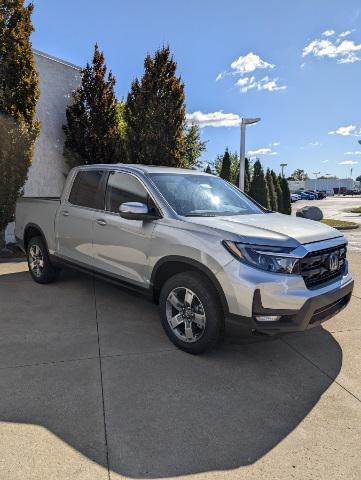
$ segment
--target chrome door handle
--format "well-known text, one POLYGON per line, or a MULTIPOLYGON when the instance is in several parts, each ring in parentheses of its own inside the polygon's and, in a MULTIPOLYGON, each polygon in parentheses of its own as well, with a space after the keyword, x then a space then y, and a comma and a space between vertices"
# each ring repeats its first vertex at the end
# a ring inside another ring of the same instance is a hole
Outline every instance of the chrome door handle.
POLYGON ((69 216, 69 212, 67 211, 62 211, 62 215, 65 216, 69 216))
POLYGON ((106 221, 102 219, 98 219, 97 222, 99 225, 103 226, 107 225, 107 222, 106 221))

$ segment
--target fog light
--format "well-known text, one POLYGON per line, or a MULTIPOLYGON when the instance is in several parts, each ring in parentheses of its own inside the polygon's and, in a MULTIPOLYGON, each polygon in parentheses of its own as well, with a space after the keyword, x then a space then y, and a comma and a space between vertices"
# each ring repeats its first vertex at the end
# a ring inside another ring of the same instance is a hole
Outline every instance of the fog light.
POLYGON ((256 316, 256 318, 258 321, 267 322, 277 321, 280 320, 281 316, 276 316, 266 315, 264 316, 256 316))

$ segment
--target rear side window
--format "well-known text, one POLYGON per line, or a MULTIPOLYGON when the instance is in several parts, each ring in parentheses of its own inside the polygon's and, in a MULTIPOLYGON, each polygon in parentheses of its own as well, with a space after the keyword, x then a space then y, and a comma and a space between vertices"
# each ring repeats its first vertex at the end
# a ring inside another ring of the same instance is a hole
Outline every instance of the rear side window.
POLYGON ((111 172, 109 176, 106 190, 105 203, 106 210, 115 213, 119 213, 119 208, 122 203, 129 202, 139 202, 147 204, 148 202, 148 193, 142 184, 138 179, 131 175, 118 172, 111 172))
POLYGON ((96 208, 97 193, 102 176, 102 171, 94 170, 87 171, 79 171, 73 183, 72 189, 69 198, 69 202, 74 205, 86 207, 91 208, 96 208))

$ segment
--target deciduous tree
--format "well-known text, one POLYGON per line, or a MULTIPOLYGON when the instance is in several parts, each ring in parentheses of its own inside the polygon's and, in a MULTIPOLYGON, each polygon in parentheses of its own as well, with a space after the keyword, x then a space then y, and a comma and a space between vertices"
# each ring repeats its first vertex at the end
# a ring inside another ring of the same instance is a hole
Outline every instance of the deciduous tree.
POLYGON ((33 30, 31 19, 33 4, 24 5, 24 0, 2 0, 0 4, 0 249, 5 245, 4 232, 7 225, 12 218, 16 201, 21 192, 26 179, 33 155, 34 145, 40 129, 40 125, 36 117, 36 105, 39 95, 38 79, 31 47, 30 36, 33 30))

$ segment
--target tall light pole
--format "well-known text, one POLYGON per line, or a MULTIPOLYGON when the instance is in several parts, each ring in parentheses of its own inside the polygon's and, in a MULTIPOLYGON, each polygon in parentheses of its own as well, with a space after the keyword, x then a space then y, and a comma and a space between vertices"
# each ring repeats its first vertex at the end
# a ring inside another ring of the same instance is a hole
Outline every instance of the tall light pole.
POLYGON ((284 176, 284 167, 285 167, 289 164, 285 163, 281 163, 280 165, 282 170, 281 174, 283 178, 284 176))
POLYGON ((318 176, 321 172, 312 172, 315 176, 316 179, 315 184, 315 192, 317 189, 316 187, 318 176))
POLYGON ((245 138, 246 126, 259 122, 262 118, 257 117, 255 118, 242 118, 240 125, 241 132, 240 139, 240 163, 239 184, 239 189, 244 191, 245 175, 245 138))

